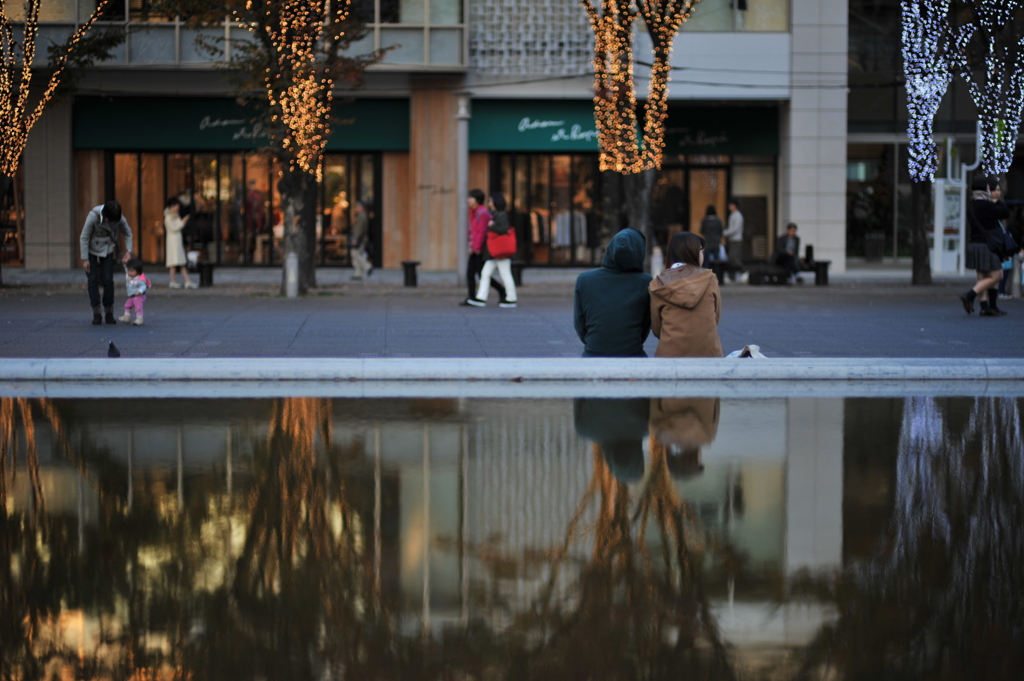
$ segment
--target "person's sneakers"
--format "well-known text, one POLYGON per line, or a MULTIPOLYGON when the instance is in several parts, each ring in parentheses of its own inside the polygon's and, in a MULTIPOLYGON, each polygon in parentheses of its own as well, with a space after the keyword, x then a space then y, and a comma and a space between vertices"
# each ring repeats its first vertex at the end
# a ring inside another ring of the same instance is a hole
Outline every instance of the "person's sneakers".
POLYGON ((971 314, 974 312, 973 301, 969 296, 969 295, 965 293, 960 295, 959 297, 962 303, 967 314, 971 314))
POLYGON ((1013 297, 1008 294, 1002 293, 998 295, 999 300, 1000 299, 1010 299, 1013 297))
POLYGON ((460 306, 470 306, 471 304, 468 298, 461 301, 457 304, 460 306))
POLYGON ((131 321, 131 317, 130 313, 126 313, 117 319, 122 322, 124 323, 128 323, 131 321))
POLYGON ((182 284, 178 282, 172 282, 167 286, 172 289, 179 289, 184 288, 182 284))
POLYGON ((517 308, 517 301, 511 301, 503 300, 498 303, 498 307, 503 308, 517 308))
POLYGON ((92 323, 94 325, 98 325, 102 324, 103 319, 101 313, 94 313, 92 323))
POLYGON ((116 324, 117 320, 114 316, 113 311, 107 311, 105 314, 105 322, 108 324, 116 324))
POLYGON ((144 324, 144 321, 142 317, 137 317, 133 323, 135 325, 140 326, 144 324))
POLYGON ((749 280, 749 272, 742 272, 737 279, 738 283, 743 284, 748 284, 749 280))
POLYGON ((475 298, 471 298, 466 301, 470 306, 481 307, 486 307, 486 301, 475 298))
POLYGON ((197 289, 199 286, 195 282, 189 281, 184 284, 184 288, 187 289, 197 289))

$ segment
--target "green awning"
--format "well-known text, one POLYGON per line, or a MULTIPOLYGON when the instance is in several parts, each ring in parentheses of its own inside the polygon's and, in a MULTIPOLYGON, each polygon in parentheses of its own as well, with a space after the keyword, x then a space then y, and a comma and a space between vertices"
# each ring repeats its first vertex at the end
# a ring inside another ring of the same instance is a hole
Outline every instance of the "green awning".
MULTIPOLYGON (((470 124, 469 145, 471 151, 574 152, 599 151, 592 100, 473 100, 470 124)), ((670 106, 666 129, 666 154, 722 154, 775 155, 779 154, 779 123, 777 106, 670 106)))
MULTIPOLYGON (((196 151, 225 151, 258 149, 269 144, 266 132, 253 122, 253 113, 237 104, 235 100, 223 98, 101 97, 84 97, 76 100, 74 112, 74 147, 80 149, 159 151, 191 150, 196 151)), ((336 121, 327 147, 328 151, 400 151, 409 149, 409 102, 404 99, 359 99, 334 103, 334 114, 336 121)))
POLYGON ((780 150, 778 106, 752 106, 716 107, 704 106, 670 107, 666 125, 665 150, 666 154, 749 155, 778 155, 780 150))
POLYGON ((472 104, 469 135, 469 147, 471 151, 536 151, 541 152, 598 151, 597 134, 592 100, 474 100, 472 104))

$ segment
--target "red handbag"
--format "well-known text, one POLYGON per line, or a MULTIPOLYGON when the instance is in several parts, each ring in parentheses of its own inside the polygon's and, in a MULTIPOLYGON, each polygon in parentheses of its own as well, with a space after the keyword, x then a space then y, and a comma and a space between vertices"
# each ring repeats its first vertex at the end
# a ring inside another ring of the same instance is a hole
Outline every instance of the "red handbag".
POLYGON ((509 229, 506 234, 500 235, 492 231, 488 231, 486 245, 491 258, 497 260, 510 258, 515 255, 517 248, 516 234, 514 229, 509 229))

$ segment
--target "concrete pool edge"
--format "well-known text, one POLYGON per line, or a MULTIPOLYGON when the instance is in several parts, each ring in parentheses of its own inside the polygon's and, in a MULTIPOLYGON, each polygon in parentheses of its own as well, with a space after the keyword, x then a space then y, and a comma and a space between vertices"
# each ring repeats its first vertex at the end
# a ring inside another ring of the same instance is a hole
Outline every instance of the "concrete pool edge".
POLYGON ((447 358, 122 358, 114 359, 0 359, 0 394, 8 396, 44 393, 51 396, 102 393, 113 397, 131 386, 131 394, 213 396, 256 394, 316 394, 346 396, 430 395, 445 396, 609 394, 775 394, 780 392, 815 394, 903 394, 940 392, 962 394, 1024 394, 1024 359, 961 359, 795 358, 756 360, 720 359, 447 358))

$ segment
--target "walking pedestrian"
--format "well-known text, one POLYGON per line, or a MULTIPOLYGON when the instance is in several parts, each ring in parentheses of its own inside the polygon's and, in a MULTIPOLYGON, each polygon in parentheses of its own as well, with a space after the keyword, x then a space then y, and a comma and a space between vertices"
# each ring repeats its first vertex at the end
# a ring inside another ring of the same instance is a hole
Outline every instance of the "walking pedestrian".
POLYGON ((187 260, 183 242, 183 230, 190 218, 189 214, 182 217, 182 205, 179 198, 173 197, 167 201, 164 213, 165 243, 165 264, 169 272, 169 288, 180 289, 183 285, 176 282, 175 277, 176 270, 183 276, 185 289, 194 289, 198 287, 189 277, 186 265, 187 260))
POLYGON ((739 209, 737 199, 731 198, 728 204, 728 211, 727 228, 723 235, 727 240, 727 254, 729 262, 729 277, 734 282, 747 283, 749 276, 744 267, 742 261, 743 252, 744 220, 743 216, 739 209))
POLYGON ((113 314, 114 296, 113 274, 119 239, 123 235, 125 244, 125 251, 120 260, 123 264, 132 258, 133 237, 131 229, 123 216, 121 207, 117 201, 111 200, 100 206, 94 207, 87 216, 80 237, 80 253, 88 283, 88 293, 93 313, 92 324, 97 325, 103 323, 114 324, 118 323, 113 314), (105 316, 101 314, 101 300, 99 288, 102 284, 103 289, 102 300, 102 310, 105 316))
POLYGON ((651 329, 659 341, 655 357, 723 357, 717 328, 721 314, 721 295, 716 276, 713 272, 702 267, 704 240, 695 234, 682 232, 673 236, 669 243, 667 263, 671 266, 650 283, 651 329))
POLYGON ((968 205, 967 216, 970 233, 965 262, 966 268, 976 270, 977 284, 959 297, 967 314, 973 313, 974 300, 980 297, 980 316, 999 316, 1007 314, 998 307, 998 285, 1003 275, 1001 252, 997 253, 990 243, 1002 243, 1002 226, 999 221, 1009 218, 1008 208, 1002 200, 997 177, 990 176, 976 178, 972 185, 972 200, 968 205))
POLYGON ((651 329, 651 309, 648 288, 652 277, 644 271, 645 239, 636 229, 626 228, 613 236, 604 255, 601 267, 581 274, 576 279, 574 294, 574 327, 584 346, 583 357, 647 357, 643 347, 651 329))
POLYGON ((505 298, 499 301, 498 306, 504 308, 517 308, 517 292, 511 272, 511 258, 516 250, 515 232, 511 225, 507 211, 507 204, 503 194, 499 192, 492 194, 488 202, 488 208, 492 215, 492 220, 488 223, 486 245, 489 257, 482 267, 478 289, 475 297, 467 301, 471 306, 484 307, 486 303, 490 287, 491 275, 497 270, 505 290, 505 298))
POLYGON ((368 251, 369 237, 369 221, 365 204, 361 201, 357 201, 354 206, 355 218, 350 236, 351 258, 354 271, 352 280, 362 280, 364 276, 369 276, 372 270, 372 264, 369 259, 368 251))
MULTIPOLYGON (((486 200, 484 192, 479 189, 471 189, 467 197, 469 253, 466 265, 467 298, 458 304, 462 306, 471 306, 470 300, 476 297, 478 279, 486 259, 486 239, 488 226, 493 218, 485 206, 486 200)), ((491 277, 490 285, 499 293, 499 304, 506 299, 505 287, 491 277)))
POLYGON ((708 205, 706 209, 706 214, 700 224, 701 235, 705 241, 705 260, 711 262, 720 258, 724 228, 722 221, 717 215, 717 211, 714 205, 708 205))

